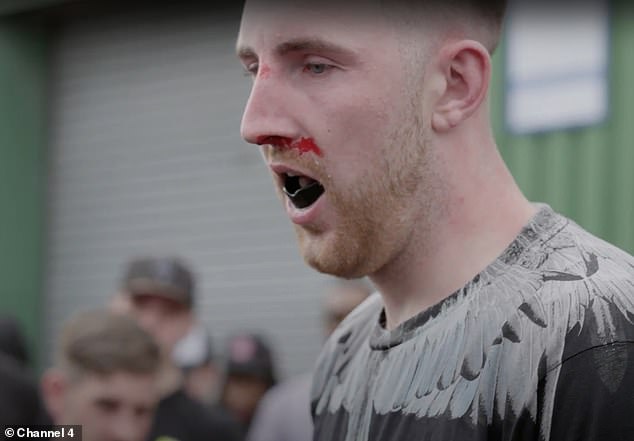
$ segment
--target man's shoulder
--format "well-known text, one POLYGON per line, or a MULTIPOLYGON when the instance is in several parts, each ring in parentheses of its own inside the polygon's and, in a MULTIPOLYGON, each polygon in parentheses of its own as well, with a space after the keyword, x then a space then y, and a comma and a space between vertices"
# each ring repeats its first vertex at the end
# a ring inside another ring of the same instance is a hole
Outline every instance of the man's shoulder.
POLYGON ((548 293, 555 299, 563 293, 573 293, 572 300, 581 302, 585 304, 599 297, 606 300, 616 301, 618 297, 632 300, 634 296, 634 257, 617 247, 588 232, 572 221, 568 221, 567 226, 544 245, 548 248, 547 257, 540 269, 544 293, 548 293))
MULTIPOLYGON (((183 390, 179 390, 160 401, 157 409, 150 439, 153 440, 163 436, 178 440, 185 439, 208 439, 209 434, 239 434, 239 427, 229 415, 218 408, 208 407, 186 395, 183 390)), ((226 439, 239 439, 232 437, 226 439)), ((224 439, 221 435, 218 439, 224 439)))
POLYGON ((39 422, 36 419, 39 408, 39 396, 36 382, 21 363, 7 355, 0 353, 0 425, 19 424, 33 424, 39 422))
POLYGON ((311 439, 312 429, 312 422, 309 409, 310 401, 310 389, 312 381, 312 372, 308 372, 283 381, 269 390, 259 403, 255 417, 249 429, 247 441, 283 441, 288 440, 297 441, 311 439))
POLYGON ((619 264, 630 274, 634 274, 634 257, 625 251, 613 244, 595 235, 582 227, 574 221, 559 214, 554 215, 565 221, 565 225, 557 233, 552 235, 545 243, 549 246, 554 253, 563 255, 584 253, 587 254, 592 253, 602 258, 611 260, 619 264))
POLYGON ((356 336, 368 336, 378 322, 379 316, 383 308, 383 300, 378 292, 371 295, 353 310, 339 325, 328 339, 321 354, 327 354, 327 352, 339 343, 344 342, 356 336))
POLYGON ((339 325, 329 337, 323 347, 317 363, 314 375, 311 396, 311 401, 316 400, 332 373, 348 363, 358 351, 370 348, 368 342, 373 330, 377 325, 383 306, 382 298, 378 293, 374 293, 353 310, 339 325))
POLYGON ((634 336, 634 258, 626 252, 588 232, 567 218, 565 224, 553 234, 547 236, 539 246, 531 249, 527 274, 523 272, 533 289, 527 289, 517 310, 504 325, 507 335, 512 335, 523 341, 527 332, 534 336, 543 332, 543 338, 531 338, 532 342, 541 341, 548 349, 548 360, 555 366, 572 356, 590 348, 621 341, 630 341, 634 336))
POLYGON ((270 403, 278 403, 287 405, 293 402, 307 402, 308 391, 312 382, 312 372, 307 372, 285 380, 271 388, 265 395, 263 399, 270 403))
POLYGON ((318 366, 322 363, 324 358, 328 358, 331 353, 339 344, 347 342, 352 339, 359 340, 359 339, 368 338, 371 331, 378 322, 379 316, 383 308, 383 302, 381 297, 378 293, 374 293, 365 300, 350 313, 338 326, 328 338, 322 350, 318 366))

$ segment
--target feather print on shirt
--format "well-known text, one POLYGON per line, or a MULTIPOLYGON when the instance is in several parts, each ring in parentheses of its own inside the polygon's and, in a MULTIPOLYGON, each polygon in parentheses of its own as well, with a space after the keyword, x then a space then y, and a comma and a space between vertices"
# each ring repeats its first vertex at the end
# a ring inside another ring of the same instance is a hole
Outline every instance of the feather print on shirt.
POLYGON ((631 256, 591 235, 572 222, 544 206, 500 257, 464 287, 440 303, 410 319, 390 332, 379 325, 383 319, 381 296, 375 295, 349 316, 329 341, 320 359, 313 387, 313 411, 318 425, 321 417, 344 411, 347 416, 347 435, 338 439, 349 441, 370 439, 371 416, 398 413, 422 419, 438 418, 467 420, 473 427, 492 424, 494 420, 509 421, 526 412, 537 423, 539 406, 545 417, 539 422, 542 439, 548 439, 558 368, 564 360, 567 342, 583 329, 591 329, 591 338, 584 345, 599 345, 623 339, 623 328, 632 333, 634 314, 634 261, 631 256), (535 399, 537 385, 548 371, 542 403, 535 399))

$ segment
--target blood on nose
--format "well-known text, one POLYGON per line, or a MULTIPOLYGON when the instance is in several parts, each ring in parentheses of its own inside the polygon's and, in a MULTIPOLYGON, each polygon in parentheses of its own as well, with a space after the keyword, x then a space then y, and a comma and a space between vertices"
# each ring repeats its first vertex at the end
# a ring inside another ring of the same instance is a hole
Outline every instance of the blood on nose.
POLYGON ((259 70, 258 75, 261 79, 266 79, 270 77, 271 73, 271 68, 267 65, 262 65, 259 70))
POLYGON ((302 154, 311 152, 319 156, 323 156, 322 151, 312 138, 301 137, 297 140, 291 140, 290 138, 277 136, 261 136, 256 139, 257 145, 271 145, 279 148, 288 149, 293 149, 297 150, 302 154))

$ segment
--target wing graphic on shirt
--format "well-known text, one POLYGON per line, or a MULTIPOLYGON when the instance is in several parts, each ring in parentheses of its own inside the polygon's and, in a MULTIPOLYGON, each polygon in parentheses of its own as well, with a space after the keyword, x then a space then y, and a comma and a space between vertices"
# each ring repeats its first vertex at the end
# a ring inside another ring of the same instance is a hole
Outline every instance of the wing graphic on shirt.
MULTIPOLYGON (((618 339, 621 321, 634 322, 634 264, 627 254, 592 236, 572 223, 563 226, 567 229, 534 245, 530 253, 522 253, 523 244, 510 245, 504 255, 442 305, 438 315, 415 330, 416 337, 383 351, 371 350, 366 341, 382 308, 378 295, 358 311, 352 327, 342 329, 336 342, 331 341, 329 349, 334 364, 325 370, 336 375, 317 375, 314 388, 321 396, 315 407, 316 414, 324 412, 335 413, 343 407, 349 415, 349 431, 365 430, 359 423, 369 409, 378 414, 401 412, 424 418, 470 418, 474 425, 520 414, 527 410, 533 419, 537 418, 536 385, 545 372, 561 364, 567 335, 587 330, 600 345, 618 339)), ((551 400, 543 403, 546 415, 553 408, 555 378, 545 386, 552 389, 551 400)), ((542 430, 548 432, 550 423, 542 424, 542 430)))

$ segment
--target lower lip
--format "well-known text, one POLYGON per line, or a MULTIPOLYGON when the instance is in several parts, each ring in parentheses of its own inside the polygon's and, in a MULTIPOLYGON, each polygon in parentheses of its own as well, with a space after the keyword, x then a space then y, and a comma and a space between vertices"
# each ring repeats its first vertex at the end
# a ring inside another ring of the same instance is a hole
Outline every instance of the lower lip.
POLYGON ((289 198, 285 195, 286 206, 286 210, 291 221, 295 224, 300 226, 309 224, 315 221, 318 215, 318 213, 323 202, 325 194, 322 194, 313 204, 308 207, 300 209, 294 206, 289 198))

